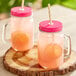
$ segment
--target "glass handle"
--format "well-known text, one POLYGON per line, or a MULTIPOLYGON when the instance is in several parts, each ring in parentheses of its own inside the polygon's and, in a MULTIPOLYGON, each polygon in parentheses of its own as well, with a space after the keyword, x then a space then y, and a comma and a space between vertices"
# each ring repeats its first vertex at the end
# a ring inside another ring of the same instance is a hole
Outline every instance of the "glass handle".
MULTIPOLYGON (((64 38, 67 37, 68 41, 68 49, 67 47, 68 51, 67 52, 64 56, 64 58, 69 58, 71 54, 71 37, 68 35, 64 34, 64 38)), ((66 50, 65 49, 65 51, 66 51, 66 50)))
POLYGON ((7 43, 8 41, 6 38, 6 28, 8 24, 5 24, 2 29, 2 39, 3 43, 7 43))

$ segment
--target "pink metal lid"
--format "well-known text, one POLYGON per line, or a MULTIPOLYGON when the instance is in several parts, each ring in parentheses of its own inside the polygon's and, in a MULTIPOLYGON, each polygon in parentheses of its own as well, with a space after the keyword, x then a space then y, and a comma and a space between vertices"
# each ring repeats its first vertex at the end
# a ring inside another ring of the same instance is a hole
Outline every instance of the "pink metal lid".
POLYGON ((39 30, 46 32, 57 32, 62 31, 62 29, 63 27, 61 22, 54 20, 52 21, 52 25, 50 25, 50 21, 48 20, 40 22, 39 26, 39 30))
POLYGON ((11 15, 19 17, 26 17, 32 15, 32 9, 29 7, 24 7, 23 9, 20 7, 15 7, 11 9, 11 15))

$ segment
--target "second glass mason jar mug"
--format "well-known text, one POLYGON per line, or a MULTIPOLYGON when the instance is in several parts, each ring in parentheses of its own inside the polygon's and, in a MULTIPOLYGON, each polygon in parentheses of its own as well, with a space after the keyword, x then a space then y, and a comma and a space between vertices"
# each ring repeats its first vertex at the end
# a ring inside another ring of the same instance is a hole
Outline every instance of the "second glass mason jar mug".
POLYGON ((19 7, 15 7, 11 9, 11 20, 9 24, 10 24, 11 28, 10 27, 11 31, 11 43, 13 48, 17 51, 25 51, 32 48, 33 46, 33 37, 34 39, 33 31, 34 33, 33 28, 33 23, 32 10, 30 7, 22 7, 24 8, 19 7))
POLYGON ((62 30, 62 23, 58 21, 51 21, 54 23, 52 25, 48 24, 50 23, 49 20, 48 20, 41 22, 39 25, 39 31, 40 29, 39 33, 38 46, 38 61, 39 63, 43 68, 56 69, 61 65, 63 64, 64 60, 64 58, 69 57, 71 53, 71 40, 70 36, 65 35, 61 32, 62 30), (68 49, 66 54, 65 56, 64 49, 64 38, 67 37, 68 41, 68 49))

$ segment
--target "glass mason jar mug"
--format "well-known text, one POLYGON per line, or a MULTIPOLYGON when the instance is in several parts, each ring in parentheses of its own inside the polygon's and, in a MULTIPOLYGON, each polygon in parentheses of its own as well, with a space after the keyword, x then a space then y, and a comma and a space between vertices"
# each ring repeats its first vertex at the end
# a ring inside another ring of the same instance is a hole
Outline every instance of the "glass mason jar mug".
POLYGON ((11 43, 13 48, 17 51, 25 51, 32 48, 33 46, 33 37, 34 39, 33 32, 33 23, 32 10, 30 7, 22 7, 24 8, 19 7, 15 7, 11 9, 11 20, 9 24, 10 24, 11 28, 11 43))
POLYGON ((50 24, 49 20, 45 21, 40 22, 39 27, 39 31, 40 29, 39 33, 38 46, 38 61, 40 65, 44 68, 52 69, 56 69, 61 65, 63 64, 64 60, 64 58, 69 57, 71 53, 71 40, 70 36, 65 35, 61 32, 62 30, 62 23, 58 21, 53 20, 52 23, 54 24, 50 25, 49 22, 50 24), (68 41, 68 49, 66 54, 65 56, 64 49, 64 38, 67 37, 68 41))

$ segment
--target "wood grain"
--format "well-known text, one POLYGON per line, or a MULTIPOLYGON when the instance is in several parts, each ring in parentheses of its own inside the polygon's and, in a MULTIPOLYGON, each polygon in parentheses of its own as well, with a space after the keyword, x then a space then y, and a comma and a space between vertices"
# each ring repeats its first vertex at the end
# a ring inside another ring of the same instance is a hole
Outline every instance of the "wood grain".
POLYGON ((62 75, 66 74, 75 70, 76 68, 76 56, 75 58, 76 52, 72 51, 72 53, 69 59, 65 61, 63 65, 60 66, 58 70, 54 70, 46 69, 42 68, 38 63, 37 58, 38 60, 37 51, 37 46, 34 46, 32 49, 25 52, 17 52, 15 51, 11 48, 7 51, 3 59, 3 63, 5 68, 9 71, 20 76, 49 76, 62 75))

